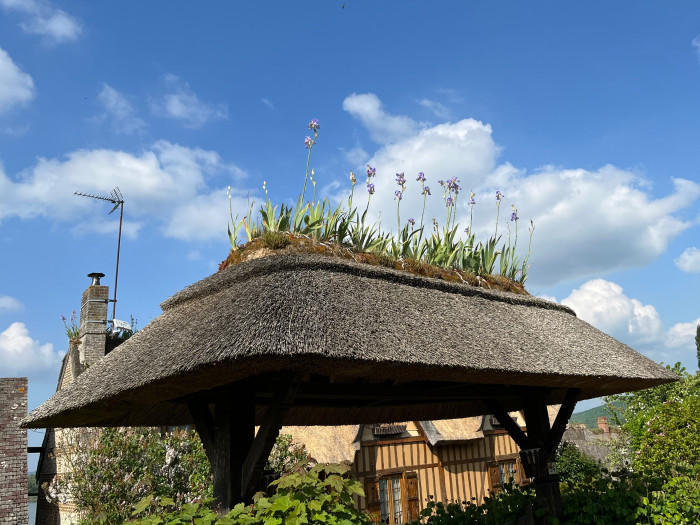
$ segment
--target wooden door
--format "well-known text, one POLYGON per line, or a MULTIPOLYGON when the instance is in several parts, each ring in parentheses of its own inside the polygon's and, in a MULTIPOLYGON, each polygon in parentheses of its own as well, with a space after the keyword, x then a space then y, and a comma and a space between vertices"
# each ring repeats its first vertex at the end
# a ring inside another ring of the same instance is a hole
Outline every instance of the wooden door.
POLYGON ((420 506, 419 501, 418 478, 416 472, 407 472, 404 479, 405 485, 405 500, 404 507, 405 521, 408 522, 414 521, 418 519, 420 506))
POLYGON ((381 524, 381 511, 379 495, 379 480, 367 480, 365 483, 366 505, 366 510, 370 517, 373 524, 381 524))

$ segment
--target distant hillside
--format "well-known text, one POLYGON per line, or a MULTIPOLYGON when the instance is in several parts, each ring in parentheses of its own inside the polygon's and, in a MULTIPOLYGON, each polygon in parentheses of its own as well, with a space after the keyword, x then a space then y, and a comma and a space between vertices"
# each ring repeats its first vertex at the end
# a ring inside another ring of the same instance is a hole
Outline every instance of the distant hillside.
POLYGON ((582 423, 591 429, 597 428, 597 418, 600 416, 606 416, 611 424, 615 424, 604 404, 587 410, 575 413, 570 417, 570 422, 575 423, 582 423))

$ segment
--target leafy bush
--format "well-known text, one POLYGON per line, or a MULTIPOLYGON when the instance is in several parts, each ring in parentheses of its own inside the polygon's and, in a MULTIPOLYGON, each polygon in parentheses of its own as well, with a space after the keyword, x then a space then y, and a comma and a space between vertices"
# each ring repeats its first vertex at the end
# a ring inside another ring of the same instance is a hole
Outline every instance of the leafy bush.
POLYGON ((478 505, 472 502, 450 503, 446 505, 441 502, 429 501, 425 508, 420 513, 420 520, 413 522, 412 525, 424 524, 429 525, 502 525, 515 524, 521 516, 529 512, 534 503, 534 493, 531 489, 519 487, 511 483, 506 483, 495 495, 487 496, 482 504, 478 505))
POLYGON ((637 510, 638 523, 662 524, 695 524, 700 523, 700 476, 696 465, 696 472, 690 476, 674 477, 662 486, 660 490, 654 491, 647 497, 643 497, 641 505, 637 510))
POLYGON ((272 473, 275 477, 279 477, 283 475, 308 466, 311 460, 304 444, 294 443, 292 435, 281 433, 277 438, 266 463, 265 470, 272 473))
POLYGON ((636 524, 635 515, 645 489, 643 485, 638 480, 626 478, 620 479, 614 479, 604 476, 598 476, 590 479, 574 483, 562 483, 562 518, 561 523, 569 525, 588 525, 594 523, 598 525, 615 525, 636 524))
POLYGON ((369 517, 355 508, 353 497, 364 496, 360 483, 349 478, 349 467, 342 465, 318 465, 307 471, 303 470, 286 475, 271 484, 276 492, 268 497, 261 494, 257 494, 252 505, 237 504, 230 512, 220 517, 211 506, 212 502, 183 506, 181 510, 167 512, 174 505, 171 500, 158 499, 151 495, 144 498, 134 509, 134 515, 138 516, 155 502, 161 507, 162 513, 138 519, 130 523, 142 525, 179 524, 224 525, 264 525, 299 524, 360 525, 369 523, 369 517))
POLYGON ((618 406, 623 406, 621 414, 624 418, 618 450, 635 473, 643 476, 653 490, 659 490, 664 483, 674 477, 688 475, 694 465, 700 463, 700 374, 691 375, 678 363, 673 367, 666 367, 679 376, 679 381, 649 389, 610 397, 606 399, 614 415, 619 414, 621 409, 613 407, 612 402, 619 402, 618 406))
POLYGON ((562 482, 577 483, 591 480, 601 474, 601 467, 597 462, 579 450, 574 444, 567 442, 562 442, 557 451, 556 458, 556 467, 562 482))
POLYGON ((178 431, 162 436, 154 429, 119 429, 110 428, 101 430, 63 430, 61 436, 65 452, 63 458, 69 471, 61 477, 56 477, 45 491, 53 501, 64 502, 70 501, 75 504, 82 524, 120 524, 130 517, 132 504, 150 493, 173 502, 175 508, 210 497, 212 493, 209 464, 197 434, 193 431, 178 431))

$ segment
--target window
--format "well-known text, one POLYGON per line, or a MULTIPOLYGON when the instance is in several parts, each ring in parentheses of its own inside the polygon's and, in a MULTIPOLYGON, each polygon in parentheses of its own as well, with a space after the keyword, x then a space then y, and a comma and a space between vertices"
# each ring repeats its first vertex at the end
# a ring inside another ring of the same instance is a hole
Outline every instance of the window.
POLYGON ((498 464, 499 475, 500 485, 508 482, 515 481, 516 477, 516 465, 515 460, 511 462, 503 462, 498 464))
POLYGON ((489 476, 491 484, 491 490, 496 492, 506 483, 511 482, 518 483, 519 479, 517 462, 514 458, 513 460, 494 462, 489 465, 489 476))
POLYGON ((398 525, 418 519, 419 506, 417 474, 413 471, 392 477, 381 478, 377 480, 367 482, 366 488, 367 502, 367 510, 372 517, 374 524, 398 525))

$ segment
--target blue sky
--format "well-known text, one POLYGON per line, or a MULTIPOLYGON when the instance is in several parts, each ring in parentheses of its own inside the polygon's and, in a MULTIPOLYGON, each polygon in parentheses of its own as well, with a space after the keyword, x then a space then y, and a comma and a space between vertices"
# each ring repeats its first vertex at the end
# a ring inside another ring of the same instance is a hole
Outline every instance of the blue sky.
MULTIPOLYGON (((394 216, 393 174, 405 170, 412 195, 401 204, 406 216, 420 213, 418 188, 410 185, 419 170, 425 171, 429 183, 455 175, 476 195, 475 228, 487 236, 495 222, 495 189, 505 192, 506 213, 514 203, 520 211, 522 232, 531 217, 536 225, 529 291, 572 305, 580 316, 656 360, 683 362, 691 371, 697 369, 693 336, 700 314, 697 298, 700 294, 700 5, 678 1, 672 10, 651 2, 528 3, 478 2, 222 2, 203 5, 191 2, 106 3, 0 0, 0 376, 27 375, 30 379, 31 408, 51 395, 66 342, 59 316, 77 308, 90 271, 103 271, 112 286, 117 224, 108 207, 72 196, 73 191, 106 192, 118 184, 127 199, 117 318, 137 317, 141 326, 159 314, 159 303, 181 288, 212 273, 228 251, 226 187, 231 184, 237 211, 243 211, 248 196, 260 199, 263 180, 276 200, 294 200, 303 182, 305 124, 314 117, 322 124, 312 160, 321 193, 333 200, 347 193, 349 169, 360 173, 367 161, 378 168, 377 191, 371 216, 394 216)), ((437 197, 426 213, 443 216, 437 197)))

